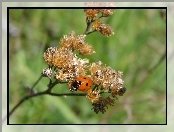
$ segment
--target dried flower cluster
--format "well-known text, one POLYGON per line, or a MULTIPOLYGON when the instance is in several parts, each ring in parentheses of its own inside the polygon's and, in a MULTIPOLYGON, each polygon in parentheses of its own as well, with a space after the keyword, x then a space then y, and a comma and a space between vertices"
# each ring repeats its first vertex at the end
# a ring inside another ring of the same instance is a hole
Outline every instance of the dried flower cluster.
POLYGON ((122 79, 122 77, 123 73, 119 71, 117 72, 110 67, 102 66, 102 63, 100 62, 96 63, 92 63, 91 68, 90 66, 91 77, 93 81, 94 85, 101 85, 101 89, 105 90, 106 91, 112 91, 110 92, 115 93, 116 90, 122 87, 122 86, 124 82, 122 79))
POLYGON ((114 105, 114 101, 116 100, 112 99, 108 96, 107 98, 103 99, 100 100, 92 104, 93 106, 92 110, 93 108, 94 110, 94 112, 98 114, 98 112, 102 112, 102 113, 106 112, 106 108, 108 108, 108 105, 113 106, 114 105))
POLYGON ((89 91, 88 89, 87 96, 86 97, 93 103, 98 101, 100 97, 100 90, 95 89, 95 90, 90 89, 89 91))
POLYGON ((95 52, 92 46, 85 42, 85 39, 86 35, 81 35, 75 36, 75 32, 73 31, 67 36, 68 35, 64 35, 64 36, 60 41, 61 48, 62 47, 67 48, 73 50, 71 51, 77 50, 81 53, 79 54, 86 55, 90 55, 94 53, 95 53, 95 52))
POLYGON ((71 32, 68 36, 66 34, 60 41, 60 47, 51 47, 46 50, 43 57, 44 57, 45 62, 50 66, 48 67, 54 67, 54 69, 52 68, 54 71, 51 71, 51 68, 45 70, 44 69, 42 74, 50 78, 51 76, 56 78, 57 80, 61 81, 65 80, 67 81, 81 75, 85 75, 87 70, 87 63, 89 62, 88 59, 84 59, 78 58, 76 54, 73 53, 74 50, 78 50, 82 55, 89 55, 93 53, 94 53, 93 47, 86 43, 85 42, 85 35, 83 35, 75 36, 75 32, 71 32), (53 73, 55 74, 52 76, 52 72, 53 73))
POLYGON ((102 23, 100 19, 100 18, 105 17, 107 17, 113 15, 114 11, 113 9, 86 9, 84 10, 86 14, 87 22, 88 24, 92 24, 92 26, 95 32, 96 31, 97 31, 103 34, 103 35, 108 37, 109 36, 113 35, 114 33, 114 32, 111 27, 107 24, 102 23))
POLYGON ((114 11, 113 9, 86 9, 83 11, 85 11, 87 19, 89 20, 90 19, 96 19, 99 14, 100 14, 102 15, 98 17, 107 17, 111 15, 113 15, 114 11))
POLYGON ((87 94, 87 98, 93 103, 93 108, 96 113, 97 113, 100 111, 103 113, 107 107, 107 105, 113 105, 114 101, 115 100, 110 98, 117 98, 117 94, 118 96, 122 96, 125 92, 126 90, 127 89, 123 87, 124 80, 123 82, 122 77, 123 73, 121 71, 117 71, 117 72, 110 67, 102 66, 102 63, 100 62, 96 63, 92 63, 91 68, 90 66, 91 77, 95 86, 93 89, 93 91, 89 90, 87 94), (112 94, 106 98, 101 98, 100 93, 104 92, 102 93, 106 93, 105 92, 112 94))
MULTIPOLYGON (((64 35, 61 39, 59 43, 59 47, 51 47, 46 50, 43 56, 45 62, 48 66, 48 68, 43 69, 42 74, 44 77, 48 77, 50 80, 54 78, 58 80, 59 82, 63 81, 67 81, 70 91, 73 91, 73 89, 76 91, 81 89, 79 87, 82 85, 89 88, 90 86, 90 90, 81 88, 82 90, 87 91, 86 97, 92 102, 93 109, 95 113, 101 112, 104 113, 108 107, 114 105, 114 102, 117 96, 122 96, 126 90, 123 86, 124 81, 122 79, 123 72, 119 71, 114 71, 111 67, 104 65, 100 61, 95 63, 89 64, 88 58, 82 59, 78 57, 78 53, 82 55, 90 55, 96 52, 92 46, 85 42, 86 35, 75 35, 74 30, 68 35, 64 35), (81 81, 75 80, 78 77, 84 77, 81 79, 87 79, 87 76, 91 79, 89 84, 89 80, 85 80, 85 83, 81 81), (105 93, 110 94, 107 96, 101 96, 105 93), (88 72, 91 75, 87 75, 88 72)), ((99 19, 102 17, 107 17, 113 14, 114 11, 111 9, 86 9, 85 11, 87 19, 87 26, 92 25, 93 30, 101 32, 105 36, 110 36, 113 32, 110 26, 102 23, 99 19), (98 14, 102 15, 97 18, 98 14)))
POLYGON ((103 24, 100 20, 97 20, 92 23, 92 27, 97 31, 101 32, 103 35, 108 37, 109 36, 114 34, 114 33, 111 27, 107 24, 103 24))
MULTIPOLYGON (((126 88, 124 87, 122 87, 116 90, 118 91, 113 94, 113 92, 111 97, 109 96, 105 98, 98 99, 98 102, 96 99, 95 102, 92 102, 93 107, 92 110, 93 108, 95 113, 102 112, 102 113, 106 112, 106 108, 108 108, 108 105, 113 106, 114 104, 115 99, 114 98, 118 99, 117 98, 116 94, 117 95, 121 96, 126 92, 126 88)), ((91 101, 94 101, 93 100, 88 97, 91 101)), ((95 98, 94 96, 93 98, 95 98)))

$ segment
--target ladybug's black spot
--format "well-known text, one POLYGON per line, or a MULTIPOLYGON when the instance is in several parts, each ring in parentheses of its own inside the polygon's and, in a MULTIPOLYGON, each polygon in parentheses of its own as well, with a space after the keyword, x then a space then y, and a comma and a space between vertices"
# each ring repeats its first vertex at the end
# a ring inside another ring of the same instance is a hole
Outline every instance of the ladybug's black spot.
POLYGON ((88 83, 86 83, 86 86, 88 86, 88 83))
POLYGON ((78 83, 80 86, 82 82, 80 81, 78 81, 78 83))
POLYGON ((86 79, 86 77, 83 78, 86 79))

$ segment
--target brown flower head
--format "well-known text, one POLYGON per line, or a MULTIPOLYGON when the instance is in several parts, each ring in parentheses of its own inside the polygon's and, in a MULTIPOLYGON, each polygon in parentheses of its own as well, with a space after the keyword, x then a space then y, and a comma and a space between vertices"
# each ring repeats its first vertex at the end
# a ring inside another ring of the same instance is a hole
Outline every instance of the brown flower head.
POLYGON ((57 50, 57 48, 55 47, 51 47, 49 48, 45 51, 43 56, 46 64, 50 65, 48 66, 52 65, 53 57, 55 53, 57 50))
POLYGON ((102 64, 100 61, 96 63, 92 63, 91 68, 90 66, 91 77, 93 81, 94 85, 100 85, 102 82, 104 78, 103 77, 103 73, 101 64, 102 64))
POLYGON ((86 75, 87 69, 88 68, 87 63, 89 62, 88 59, 84 59, 78 58, 75 54, 72 59, 67 62, 66 67, 64 67, 58 71, 57 76, 56 74, 56 79, 61 80, 67 80, 65 81, 71 80, 78 76, 82 75, 86 75))
POLYGON ((122 75, 123 73, 119 71, 117 72, 110 67, 102 66, 102 63, 100 62, 96 63, 92 63, 91 68, 90 66, 91 77, 93 80, 94 85, 101 85, 101 88, 105 91, 111 91, 111 93, 116 93, 116 94, 118 93, 118 89, 122 88, 122 86, 124 82, 122 79, 122 75))
POLYGON ((64 35, 62 39, 60 41, 60 46, 66 48, 71 48, 75 39, 75 32, 73 31, 68 35, 64 35))
POLYGON ((108 97, 104 99, 100 99, 100 100, 92 104, 93 106, 92 110, 93 108, 94 110, 94 111, 97 115, 98 113, 99 112, 105 113, 106 112, 106 108, 108 108, 108 105, 113 106, 114 105, 114 101, 116 100, 112 99, 108 96, 108 97))
POLYGON ((99 30, 103 35, 108 37, 109 36, 114 35, 113 29, 108 25, 104 24, 101 24, 99 28, 101 29, 99 30))
POLYGON ((84 11, 88 20, 93 19, 96 17, 98 16, 96 15, 100 12, 99 11, 98 9, 85 9, 84 11))
POLYGON ((53 58, 52 62, 53 66, 58 68, 61 69, 63 68, 64 69, 68 67, 69 67, 69 62, 71 62, 71 61, 74 57, 74 55, 72 51, 73 50, 71 50, 67 48, 61 47, 59 48, 58 48, 53 56, 53 58))
POLYGON ((92 23, 92 27, 96 30, 102 33, 103 35, 108 37, 109 36, 110 36, 114 34, 113 29, 108 25, 104 24, 99 20, 97 20, 92 23))
POLYGON ((60 44, 62 48, 63 47, 71 49, 72 51, 77 50, 81 53, 79 54, 86 55, 90 55, 94 53, 95 53, 94 48, 92 46, 85 42, 85 39, 86 35, 80 35, 76 36, 74 31, 73 31, 67 36, 68 35, 64 35, 64 37, 60 40, 60 44))
POLYGON ((95 30, 100 31, 101 30, 100 25, 101 27, 102 23, 100 20, 97 20, 93 22, 92 25, 92 26, 95 30))
POLYGON ((96 89, 92 91, 92 89, 89 89, 86 96, 89 100, 93 103, 98 101, 100 97, 100 90, 96 90, 96 89))
POLYGON ((100 13, 101 12, 103 17, 109 17, 107 16, 113 15, 114 11, 113 9, 100 9, 100 13))

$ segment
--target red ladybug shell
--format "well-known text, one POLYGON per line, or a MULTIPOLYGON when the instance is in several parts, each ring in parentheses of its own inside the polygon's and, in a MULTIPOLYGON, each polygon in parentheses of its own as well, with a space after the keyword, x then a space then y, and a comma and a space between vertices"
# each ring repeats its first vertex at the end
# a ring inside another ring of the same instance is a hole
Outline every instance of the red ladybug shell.
POLYGON ((91 88, 92 85, 92 81, 91 78, 84 76, 80 76, 76 78, 72 85, 72 89, 76 91, 77 91, 77 89, 80 91, 84 91, 82 92, 87 91, 91 88))

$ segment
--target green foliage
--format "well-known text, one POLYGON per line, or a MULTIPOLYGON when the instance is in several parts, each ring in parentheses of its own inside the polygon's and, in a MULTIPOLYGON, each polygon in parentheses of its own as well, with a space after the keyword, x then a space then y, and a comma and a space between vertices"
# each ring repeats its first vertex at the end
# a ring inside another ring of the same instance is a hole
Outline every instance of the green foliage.
MULTIPOLYGON (((158 63, 161 57, 165 53, 166 47, 166 26, 165 22, 160 15, 159 10, 139 10, 117 9, 114 14, 108 18, 102 18, 102 20, 113 28, 115 35, 110 37, 106 37, 99 33, 95 32, 87 36, 86 41, 87 42, 94 46, 96 53, 91 56, 87 56, 91 62, 101 60, 105 64, 112 67, 113 69, 123 71, 123 75, 124 85, 127 89, 126 93, 116 101, 115 105, 108 108, 106 114, 96 114, 91 110, 92 106, 90 101, 85 97, 76 97, 72 96, 64 97, 54 97, 47 95, 39 96, 28 100, 15 111, 10 119, 10 123, 33 124, 96 124, 101 123, 120 124, 124 123, 133 124, 162 124, 166 123, 166 110, 165 106, 166 88, 166 67, 165 60, 153 70, 152 74, 148 71, 158 63)), ((73 29, 78 34, 83 34, 86 28, 85 15, 82 9, 72 10, 54 9, 32 9, 24 10, 14 9, 10 11, 10 24, 18 29, 20 33, 16 36, 10 35, 9 42, 10 40, 10 59, 10 77, 9 83, 10 101, 10 110, 25 94, 26 96, 25 87, 31 87, 39 77, 42 71, 42 69, 47 67, 43 59, 43 52, 49 47, 59 45, 59 41, 65 34, 69 34, 73 29)), ((54 93, 68 93, 70 88, 65 84, 59 84, 54 87, 54 93)), ((36 91, 42 91, 46 89, 49 82, 48 78, 43 78, 35 88, 36 91)))

